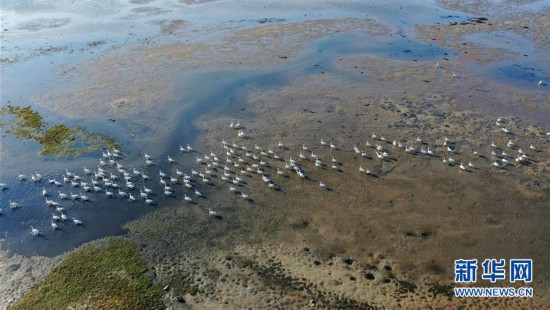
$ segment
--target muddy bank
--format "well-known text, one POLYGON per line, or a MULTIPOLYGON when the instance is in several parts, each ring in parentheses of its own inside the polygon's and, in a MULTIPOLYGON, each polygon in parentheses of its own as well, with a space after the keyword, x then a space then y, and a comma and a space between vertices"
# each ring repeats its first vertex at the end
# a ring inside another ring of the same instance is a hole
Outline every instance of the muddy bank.
MULTIPOLYGON (((514 155, 518 150, 508 150, 505 146, 509 139, 495 124, 496 120, 461 108, 459 100, 437 93, 404 95, 387 92, 377 95, 363 85, 320 73, 277 89, 250 93, 245 104, 233 107, 221 114, 205 116, 198 121, 202 133, 202 152, 221 152, 221 139, 246 145, 252 151, 256 145, 274 151, 287 161, 291 156, 299 162, 308 178, 304 180, 284 168, 284 163, 269 158, 266 172, 281 189, 275 192, 263 184, 260 177, 250 173, 241 190, 255 199, 251 206, 227 191, 216 194, 209 206, 223 216, 222 221, 207 216, 207 206, 182 206, 173 211, 148 216, 128 226, 131 238, 144 247, 144 251, 162 279, 174 284, 173 299, 208 307, 225 303, 238 308, 243 300, 264 307, 280 304, 306 304, 314 300, 325 307, 352 304, 387 306, 430 304, 455 305, 461 302, 449 297, 449 289, 453 284, 452 266, 455 257, 503 257, 528 256, 537 261, 536 299, 530 300, 498 300, 487 304, 494 306, 539 306, 546 302, 548 277, 545 259, 549 240, 545 237, 550 166, 547 155, 550 149, 545 131, 517 118, 502 116, 501 122, 512 131, 519 148, 535 144, 541 152, 530 152, 532 159, 528 165, 511 165, 504 169, 492 168, 491 141, 514 155), (351 257, 363 267, 337 271, 327 266, 327 278, 312 280, 313 275, 293 264, 304 264, 302 246, 313 250, 324 267, 334 258, 342 268, 344 259, 351 257), (330 163, 318 169, 301 144, 305 145, 328 163, 333 155, 337 160, 339 169, 330 169, 330 163), (249 139, 242 140, 227 125, 233 120, 241 120, 249 139), (286 291, 276 284, 282 281, 301 279, 297 285, 308 288, 286 291), (373 146, 382 145, 390 154, 390 161, 377 160, 373 146), (416 148, 414 155, 392 145, 394 140, 416 148), (247 253, 237 255, 239 263, 226 261, 236 248, 247 253), (450 154, 443 145, 447 136, 456 150, 450 154), (429 147, 436 153, 432 156, 422 155, 419 149, 429 147), (336 144, 337 150, 319 144, 321 139, 336 144), (368 154, 363 158, 353 151, 354 144, 368 154), (391 261, 392 273, 384 271, 383 261, 391 261), (442 160, 449 157, 456 159, 456 165, 443 164, 442 160), (462 170, 457 165, 470 162, 476 167, 462 170), (358 172, 360 166, 372 170, 371 176, 358 172), (262 250, 265 242, 284 245, 262 250), (184 279, 187 287, 176 287, 177 279, 184 279), (319 180, 328 185, 329 191, 318 188, 319 180), (276 168, 284 170, 287 177, 276 176, 276 168), (309 156, 307 160, 298 159, 300 151, 309 156), (367 276, 369 264, 377 267, 367 276), (280 288, 290 297, 281 298, 280 288), (285 270, 276 269, 281 260, 285 270), (279 142, 285 143, 285 150, 277 146, 279 142), (219 257, 219 261, 212 262, 212 256, 219 257), (472 155, 475 150, 484 156, 472 155), (294 240, 288 245, 282 240, 294 240)), ((227 185, 215 183, 223 190, 227 185)))
POLYGON ((5 309, 15 303, 31 286, 45 278, 58 263, 62 261, 63 256, 51 258, 38 256, 28 257, 10 254, 0 249, 0 293, 0 308, 5 309))
MULTIPOLYGON (((511 85, 478 73, 474 67, 517 59, 521 54, 507 47, 479 45, 480 38, 470 35, 512 28, 513 32, 535 42, 534 53, 544 52, 546 16, 535 12, 514 16, 511 2, 492 15, 488 1, 477 14, 486 13, 487 19, 464 19, 451 25, 414 25, 414 34, 424 41, 449 48, 449 54, 439 58, 401 60, 369 54, 343 55, 312 65, 312 69, 262 88, 250 83, 251 76, 228 81, 241 90, 223 106, 195 119, 183 118, 191 125, 178 127, 179 118, 194 102, 182 100, 180 75, 195 69, 282 67, 304 52, 305 42, 343 32, 363 33, 378 38, 409 35, 408 31, 399 31, 370 18, 333 18, 238 25, 232 22, 206 27, 195 34, 197 24, 180 18, 153 21, 162 33, 133 46, 118 46, 84 63, 57 66, 55 71, 63 82, 32 97, 40 106, 67 117, 108 115, 129 122, 128 137, 164 156, 185 142, 179 130, 197 127, 196 157, 216 151, 222 164, 230 165, 220 142, 224 139, 258 153, 255 146, 274 151, 288 163, 291 157, 299 162, 307 178, 301 179, 271 155, 263 157, 267 162, 266 171, 276 188, 270 189, 257 173, 247 173, 237 191, 249 195, 249 201, 229 191, 229 184, 222 182, 223 168, 214 169, 213 185, 204 186, 206 198, 198 204, 187 203, 153 212, 126 225, 129 237, 139 245, 159 284, 168 285, 167 294, 174 307, 242 307, 249 304, 259 308, 290 306, 359 307, 475 306, 474 301, 452 299, 453 261, 458 258, 532 258, 535 262, 535 299, 503 299, 483 301, 488 308, 548 307, 549 281, 547 222, 550 181, 549 102, 548 88, 529 80, 527 86, 511 85), (241 139, 228 124, 240 120, 248 139, 241 139), (388 159, 378 160, 375 148, 377 144, 389 154, 388 159), (526 161, 517 162, 520 148, 529 154, 526 161), (415 148, 410 153, 392 142, 415 148), (324 162, 317 167, 311 151, 324 162), (337 145, 334 149, 320 144, 320 140, 337 145), (209 208, 216 211, 218 216, 209 216, 209 208), (174 35, 179 42, 164 41, 174 35), (355 153, 353 146, 360 148, 364 155, 355 153), (328 189, 318 187, 322 181, 328 189)), ((54 264, 53 260, 16 258, 39 269, 38 274, 8 273, 3 283, 17 289, 3 290, 7 302, 16 299, 54 264)), ((132 8, 132 17, 169 14, 152 8, 132 8)), ((250 165, 255 164, 239 149, 237 154, 250 165)), ((214 89, 207 80, 196 88, 214 89)), ((12 270, 15 266, 6 260, 3 267, 12 270)), ((205 170, 205 165, 184 167, 205 170)))

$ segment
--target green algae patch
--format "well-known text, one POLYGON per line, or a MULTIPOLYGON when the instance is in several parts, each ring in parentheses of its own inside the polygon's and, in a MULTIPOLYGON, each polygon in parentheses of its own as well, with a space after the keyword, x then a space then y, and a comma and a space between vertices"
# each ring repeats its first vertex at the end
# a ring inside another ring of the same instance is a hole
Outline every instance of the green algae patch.
POLYGON ((9 126, 6 132, 24 139, 31 139, 40 133, 46 125, 39 113, 33 110, 29 107, 24 107, 9 106, 1 108, 0 112, 0 116, 2 116, 0 123, 1 127, 9 126), (12 119, 7 119, 10 115, 12 119))
POLYGON ((163 290, 160 284, 155 284, 153 278, 141 256, 139 249, 135 244, 127 239, 119 237, 105 239, 85 245, 69 254, 44 280, 33 287, 22 297, 12 309, 55 309, 78 308, 103 309, 164 309, 163 290))
POLYGON ((70 127, 64 124, 58 125, 48 125, 43 119, 41 115, 30 107, 8 106, 0 109, 0 128, 6 128, 5 133, 10 134, 22 139, 33 140, 42 146, 39 154, 64 157, 69 156, 77 156, 103 148, 121 148, 116 140, 98 132, 89 132, 83 127, 70 127))

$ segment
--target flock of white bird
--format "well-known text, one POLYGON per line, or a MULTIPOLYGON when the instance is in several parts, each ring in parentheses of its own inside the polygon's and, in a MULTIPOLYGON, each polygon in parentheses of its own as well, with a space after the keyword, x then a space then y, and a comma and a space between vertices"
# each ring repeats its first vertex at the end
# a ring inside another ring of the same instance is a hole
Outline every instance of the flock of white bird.
MULTIPOLYGON (((327 142, 321 138, 320 145, 310 148, 303 143, 295 160, 291 155, 286 160, 273 149, 226 142, 222 140, 225 159, 220 158, 216 153, 202 154, 193 150, 189 144, 179 147, 182 154, 196 153, 195 167, 186 172, 180 170, 180 165, 177 160, 170 156, 165 159, 170 168, 170 173, 160 170, 151 155, 144 154, 144 169, 125 168, 121 162, 124 156, 120 150, 116 149, 104 151, 95 170, 84 167, 81 176, 67 170, 59 179, 53 178, 46 179, 47 186, 42 187, 41 194, 45 200, 45 205, 53 209, 51 220, 51 229, 58 230, 60 222, 72 221, 73 225, 83 225, 82 221, 73 217, 69 219, 66 211, 59 201, 67 200, 85 202, 91 200, 89 192, 96 197, 102 195, 124 199, 130 202, 141 202, 153 206, 155 193, 160 191, 148 175, 157 169, 161 195, 175 198, 178 191, 183 192, 183 201, 193 204, 195 199, 205 198, 199 187, 219 183, 245 201, 252 202, 248 194, 242 192, 248 184, 243 178, 259 176, 269 189, 279 189, 273 178, 288 177, 294 173, 301 179, 306 179, 306 169, 318 169, 341 170, 341 164, 335 157, 338 152, 343 152, 332 141, 327 142), (326 165, 319 153, 330 149, 330 159, 326 165), (80 193, 60 191, 68 187, 80 193)), ((380 135, 373 133, 365 143, 362 150, 359 145, 353 146, 353 151, 362 158, 373 159, 381 161, 397 160, 388 153, 401 151, 414 156, 424 156, 441 159, 445 165, 454 166, 466 171, 477 169, 474 163, 478 157, 483 157, 485 163, 490 157, 493 169, 505 169, 506 167, 529 163, 531 156, 520 147, 518 142, 513 139, 514 135, 499 117, 495 124, 508 141, 505 147, 500 147, 492 141, 490 145, 490 155, 486 156, 475 150, 470 155, 458 151, 459 144, 446 137, 439 142, 429 143, 418 137, 411 142, 392 140, 380 135), (468 163, 454 159, 455 156, 468 157, 468 163)), ((237 136, 248 142, 248 138, 240 122, 231 123, 229 127, 237 132, 237 136)), ((367 175, 376 175, 367 166, 368 161, 358 166, 358 171, 367 175)), ((30 181, 37 184, 42 182, 42 176, 38 173, 31 173, 30 181)), ((275 149, 288 154, 289 149, 280 141, 275 149)), ((14 209, 22 207, 18 202, 9 200, 9 208, 14 209)), ((31 225, 31 234, 36 237, 42 233, 31 225)), ((327 184, 319 180, 319 189, 330 189, 327 184)), ((26 175, 21 174, 17 177, 22 183, 28 180, 26 175)), ((535 145, 531 144, 525 148, 532 152, 537 150, 535 145)), ((216 211, 208 209, 209 216, 218 216, 216 211)), ((6 183, 0 183, 0 191, 7 189, 6 183)))

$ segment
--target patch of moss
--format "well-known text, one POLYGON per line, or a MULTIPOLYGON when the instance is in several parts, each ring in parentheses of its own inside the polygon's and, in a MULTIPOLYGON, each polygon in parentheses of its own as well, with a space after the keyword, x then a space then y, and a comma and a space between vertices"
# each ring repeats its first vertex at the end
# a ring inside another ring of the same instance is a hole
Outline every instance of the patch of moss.
POLYGON ((199 294, 203 294, 204 292, 199 285, 195 280, 191 274, 179 274, 172 277, 170 281, 170 287, 172 287, 175 294, 181 296, 188 294, 194 296, 199 294))
POLYGON ((43 121, 39 113, 28 107, 7 106, 0 109, 0 116, 2 116, 2 120, 0 124, 3 127, 10 124, 11 126, 6 132, 25 139, 32 139, 37 134, 41 132, 46 125, 43 121), (11 119, 4 119, 10 115, 11 119))
POLYGON ((6 133, 11 134, 22 139, 33 140, 41 145, 41 149, 40 154, 44 155, 65 156, 78 156, 98 149, 107 148, 119 148, 120 146, 115 140, 101 133, 95 132, 89 132, 83 127, 76 127, 72 128, 64 124, 48 126, 43 120, 39 113, 35 111, 30 107, 7 106, 0 109, 0 127, 7 127, 6 133))
POLYGON ((71 253, 40 283, 31 288, 17 303, 12 309, 55 309, 78 308, 107 309, 164 309, 163 292, 161 285, 153 283, 153 278, 142 258, 138 247, 130 241, 124 238, 117 237, 107 239, 83 246, 71 253))
POLYGON ((398 284, 398 294, 402 294, 413 293, 416 291, 417 287, 415 284, 404 280, 402 280, 397 282, 398 284))
POLYGON ((449 285, 442 285, 438 283, 434 283, 430 284, 429 292, 435 297, 438 295, 442 295, 446 297, 447 297, 448 300, 452 300, 452 298, 454 295, 453 286, 449 285))

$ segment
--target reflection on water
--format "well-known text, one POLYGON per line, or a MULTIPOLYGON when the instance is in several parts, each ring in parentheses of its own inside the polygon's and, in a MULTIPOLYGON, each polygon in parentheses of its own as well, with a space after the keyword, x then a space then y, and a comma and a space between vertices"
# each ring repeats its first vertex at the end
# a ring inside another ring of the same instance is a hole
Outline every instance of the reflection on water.
POLYGON ((477 33, 464 36, 464 38, 480 46, 501 49, 509 54, 510 60, 498 61, 485 64, 476 64, 476 70, 480 75, 509 84, 511 86, 542 91, 550 92, 550 87, 539 87, 538 81, 550 81, 550 55, 536 47, 534 43, 524 37, 509 31, 490 31, 492 32, 477 33))

